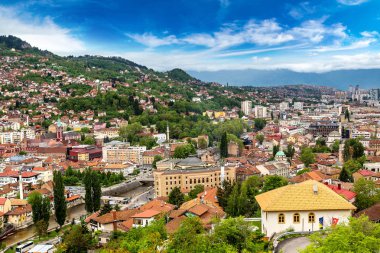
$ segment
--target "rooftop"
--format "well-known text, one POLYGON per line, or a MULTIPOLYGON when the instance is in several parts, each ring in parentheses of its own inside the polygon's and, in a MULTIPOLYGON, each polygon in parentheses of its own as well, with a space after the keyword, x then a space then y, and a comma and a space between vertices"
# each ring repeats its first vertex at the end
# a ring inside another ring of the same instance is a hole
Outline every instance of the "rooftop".
POLYGON ((357 208, 343 198, 343 197, 336 193, 327 186, 314 180, 308 180, 298 184, 289 185, 267 192, 257 195, 256 199, 263 211, 294 211, 339 210, 354 210, 357 208))

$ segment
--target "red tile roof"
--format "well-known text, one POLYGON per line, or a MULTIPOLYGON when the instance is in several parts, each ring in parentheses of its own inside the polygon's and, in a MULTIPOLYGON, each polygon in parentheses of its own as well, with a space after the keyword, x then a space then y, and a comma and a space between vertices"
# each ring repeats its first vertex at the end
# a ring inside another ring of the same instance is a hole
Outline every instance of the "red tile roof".
POLYGON ((160 214, 160 212, 155 210, 147 210, 143 212, 138 214, 133 215, 132 218, 151 218, 159 214, 160 214))

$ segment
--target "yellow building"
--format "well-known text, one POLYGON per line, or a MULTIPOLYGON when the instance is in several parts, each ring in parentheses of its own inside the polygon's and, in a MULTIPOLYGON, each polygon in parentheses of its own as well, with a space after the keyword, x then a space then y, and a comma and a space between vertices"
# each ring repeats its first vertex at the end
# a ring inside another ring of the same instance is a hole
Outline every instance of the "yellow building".
POLYGON ((226 113, 223 111, 215 111, 214 114, 214 118, 216 119, 221 118, 225 118, 226 117, 226 113))
POLYGON ((153 171, 154 181, 154 185, 157 197, 168 196, 175 187, 179 187, 184 192, 188 192, 193 189, 196 185, 201 184, 206 188, 217 187, 221 185, 222 179, 232 182, 236 181, 236 167, 229 167, 223 168, 216 166, 208 166, 196 157, 190 157, 185 159, 166 159, 157 163, 157 170, 153 171), (224 174, 221 172, 224 171, 224 174))

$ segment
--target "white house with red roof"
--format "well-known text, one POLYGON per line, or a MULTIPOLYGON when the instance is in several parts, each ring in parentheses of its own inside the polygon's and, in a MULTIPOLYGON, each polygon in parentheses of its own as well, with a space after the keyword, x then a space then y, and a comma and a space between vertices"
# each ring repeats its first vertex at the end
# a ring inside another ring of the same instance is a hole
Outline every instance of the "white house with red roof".
MULTIPOLYGON (((8 171, 0 173, 0 186, 11 183, 17 183, 19 179, 19 172, 17 171, 8 171)), ((22 182, 24 183, 28 183, 35 184, 38 182, 38 176, 39 174, 34 172, 28 171, 26 171, 21 173, 22 182)))

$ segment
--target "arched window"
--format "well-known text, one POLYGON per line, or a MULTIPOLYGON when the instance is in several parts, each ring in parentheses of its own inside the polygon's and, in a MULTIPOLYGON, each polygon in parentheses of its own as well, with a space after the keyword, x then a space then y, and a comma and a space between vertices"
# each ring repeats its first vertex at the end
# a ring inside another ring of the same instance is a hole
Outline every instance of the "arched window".
POLYGON ((315 221, 315 214, 313 213, 309 213, 308 218, 308 222, 310 223, 314 223, 315 221))
POLYGON ((300 217, 299 213, 295 213, 293 216, 293 222, 295 223, 299 223, 300 221, 300 217))
POLYGON ((283 224, 285 223, 285 215, 282 213, 281 212, 278 216, 278 223, 283 224))
POLYGON ((192 179, 190 179, 190 184, 192 184, 192 179))

